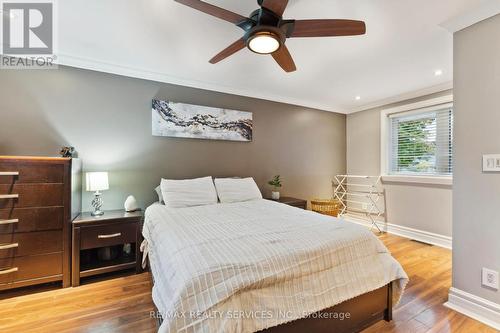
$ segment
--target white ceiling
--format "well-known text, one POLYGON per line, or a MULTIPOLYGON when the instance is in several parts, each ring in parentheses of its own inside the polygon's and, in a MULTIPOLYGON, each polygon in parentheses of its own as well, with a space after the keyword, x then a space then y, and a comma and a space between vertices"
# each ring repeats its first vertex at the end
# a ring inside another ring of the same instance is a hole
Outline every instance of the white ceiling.
MULTIPOLYGON (((270 56, 259 56, 246 49, 216 65, 209 64, 208 59, 242 36, 242 30, 228 23, 183 6, 171 0, 65 0, 59 2, 59 45, 60 63, 119 74, 284 102, 344 113, 348 113, 380 104, 396 96, 409 96, 416 91, 428 92, 449 87, 452 80, 452 34, 439 25, 477 7, 483 0, 291 0, 283 17, 296 19, 317 18, 343 18, 364 20, 367 25, 367 35, 354 37, 288 39, 287 44, 299 70, 289 74, 283 72, 270 56), (434 71, 441 68, 443 75, 436 78, 434 71), (354 99, 359 95, 361 100, 354 99)), ((257 7, 256 0, 208 0, 206 1, 246 16, 257 7)))

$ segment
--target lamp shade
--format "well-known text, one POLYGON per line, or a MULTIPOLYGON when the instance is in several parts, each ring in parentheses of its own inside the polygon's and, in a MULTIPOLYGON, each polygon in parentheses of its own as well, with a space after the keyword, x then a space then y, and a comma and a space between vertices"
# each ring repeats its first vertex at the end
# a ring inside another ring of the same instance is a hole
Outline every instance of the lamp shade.
POLYGON ((106 172, 88 172, 90 173, 86 173, 86 190, 89 191, 97 191, 108 190, 109 188, 108 177, 108 173, 106 172))

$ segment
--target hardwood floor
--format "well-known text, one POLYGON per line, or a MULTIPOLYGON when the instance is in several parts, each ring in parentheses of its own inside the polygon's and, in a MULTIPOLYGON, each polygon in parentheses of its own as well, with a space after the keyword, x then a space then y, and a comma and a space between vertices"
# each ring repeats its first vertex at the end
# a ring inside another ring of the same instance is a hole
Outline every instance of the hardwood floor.
MULTIPOLYGON (((76 288, 50 290, 50 287, 36 290, 41 292, 24 295, 27 291, 23 290, 0 294, 0 332, 5 333, 31 332, 64 333, 74 332, 99 333, 130 332, 156 332, 156 324, 149 314, 153 307, 148 273, 145 273, 85 284, 76 288)), ((392 323, 379 322, 362 333, 386 332, 391 333, 420 333, 471 332, 492 333, 498 331, 446 308, 442 305, 447 299, 447 293, 451 283, 451 251, 413 241, 384 233, 380 238, 400 262, 411 278, 401 302, 394 311, 392 323)))
POLYGON ((390 333, 444 333, 448 332, 467 333, 492 333, 498 331, 470 318, 460 314, 443 306, 447 299, 448 291, 451 285, 451 251, 438 247, 425 244, 388 234, 384 234, 379 237, 388 248, 396 259, 402 264, 410 279, 400 303, 393 312, 393 322, 380 322, 363 331, 363 333, 385 332, 390 333))

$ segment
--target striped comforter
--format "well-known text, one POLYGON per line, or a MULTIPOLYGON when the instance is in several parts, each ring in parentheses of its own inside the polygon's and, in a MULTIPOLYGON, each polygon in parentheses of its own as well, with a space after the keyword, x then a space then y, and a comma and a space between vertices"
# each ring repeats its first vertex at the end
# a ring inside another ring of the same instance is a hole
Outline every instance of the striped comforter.
POLYGON ((164 320, 159 332, 253 332, 305 317, 309 314, 331 307, 344 301, 379 288, 394 280, 394 305, 398 302, 408 279, 400 264, 393 258, 383 244, 366 228, 318 214, 266 200, 255 200, 246 202, 195 207, 171 209, 156 203, 146 210, 143 234, 145 238, 155 284, 153 288, 153 299, 164 320))

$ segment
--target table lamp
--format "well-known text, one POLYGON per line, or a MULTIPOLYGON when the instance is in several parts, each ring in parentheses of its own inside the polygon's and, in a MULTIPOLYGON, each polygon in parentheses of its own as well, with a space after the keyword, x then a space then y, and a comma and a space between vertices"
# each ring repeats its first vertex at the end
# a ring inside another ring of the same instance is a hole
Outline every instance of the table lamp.
POLYGON ((87 172, 86 175, 86 191, 95 192, 94 197, 91 203, 95 211, 90 214, 93 216, 100 216, 104 214, 104 213, 101 209, 103 202, 100 191, 107 190, 109 189, 108 174, 107 172, 87 172))

